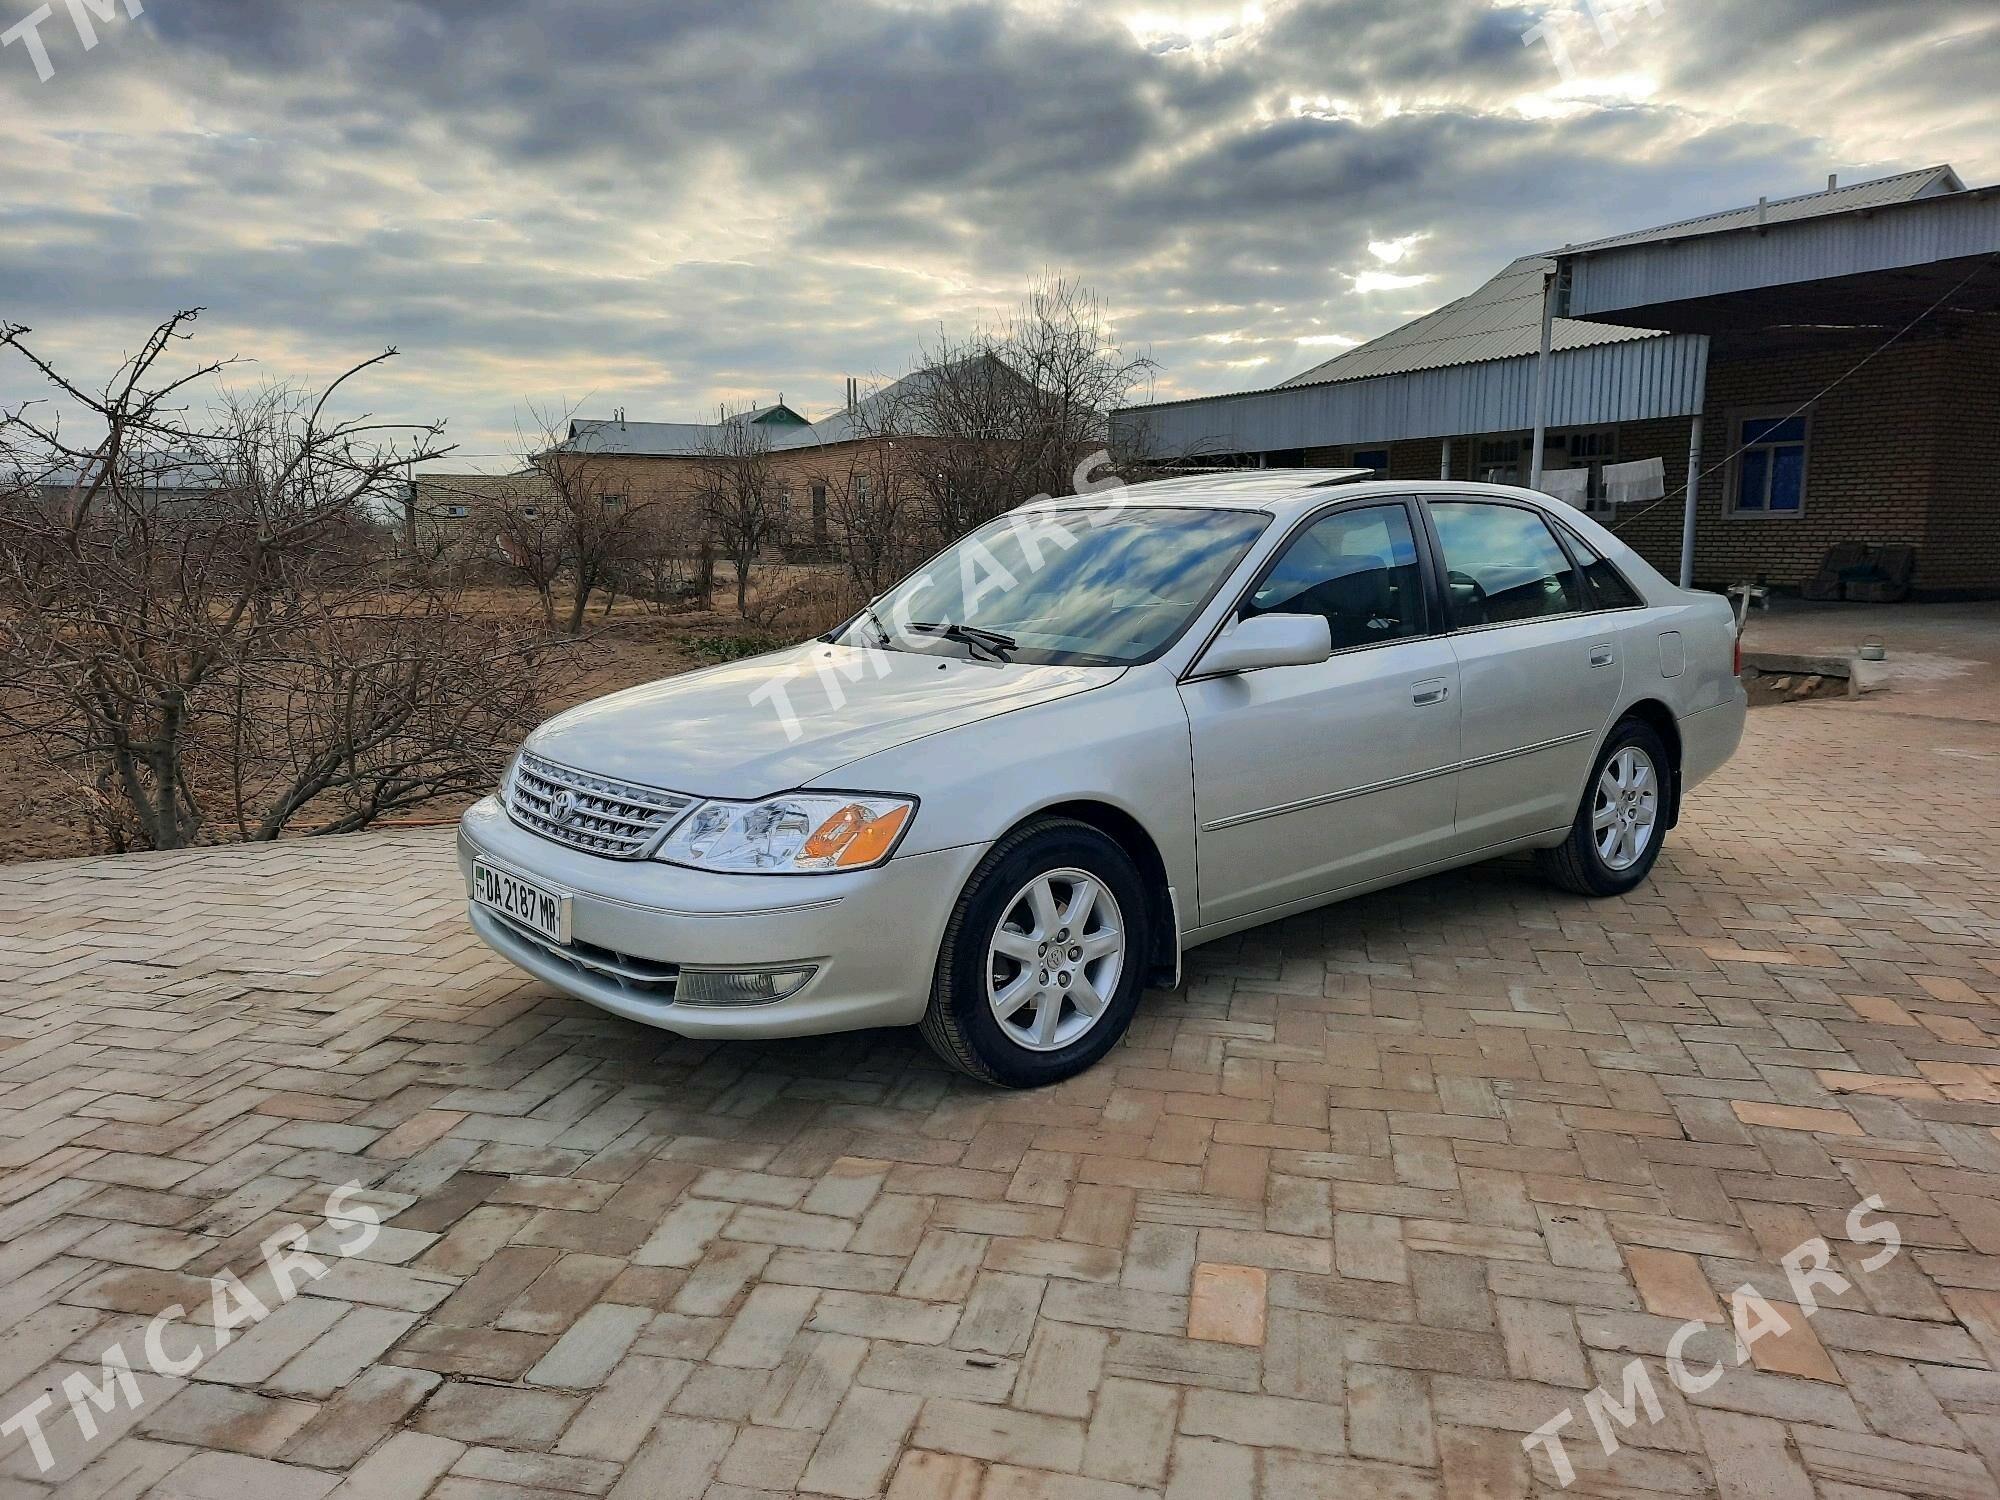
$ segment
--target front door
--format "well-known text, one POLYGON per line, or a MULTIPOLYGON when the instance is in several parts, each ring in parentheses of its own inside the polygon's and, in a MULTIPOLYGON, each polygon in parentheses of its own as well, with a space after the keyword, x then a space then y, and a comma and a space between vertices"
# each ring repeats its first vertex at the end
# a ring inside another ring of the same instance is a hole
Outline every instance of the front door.
POLYGON ((1462 853, 1565 826, 1575 815, 1585 781, 1623 687, 1618 616, 1590 612, 1587 588, 1539 512, 1524 504, 1467 499, 1432 501, 1429 510, 1442 554, 1462 699, 1456 849, 1462 853))
POLYGON ((1236 614, 1315 613, 1327 618, 1335 653, 1322 663, 1202 678, 1199 662, 1181 691, 1191 725, 1196 797, 1199 921, 1206 926, 1316 897, 1416 867, 1446 852, 1454 824, 1453 769, 1458 756, 1458 670, 1451 646, 1431 631, 1411 507, 1377 502, 1334 509, 1309 522, 1291 539, 1236 614))

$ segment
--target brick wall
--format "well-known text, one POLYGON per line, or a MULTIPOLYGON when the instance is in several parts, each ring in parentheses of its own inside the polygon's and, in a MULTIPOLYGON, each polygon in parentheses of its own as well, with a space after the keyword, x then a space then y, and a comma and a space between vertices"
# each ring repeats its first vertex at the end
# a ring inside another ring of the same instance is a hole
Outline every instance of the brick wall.
POLYGON ((1942 594, 2000 595, 2000 332, 1958 340, 1951 348, 1942 393, 1937 487, 1916 581, 1925 591, 1942 594))
MULTIPOLYGON (((1952 332, 1914 335, 1881 353, 1822 398, 1813 409, 1804 508, 1795 515, 1732 514, 1738 420, 1745 415, 1783 415, 1837 381, 1873 348, 1873 340, 1803 344, 1784 352, 1745 356, 1718 349, 1711 363, 1698 506, 1695 581, 1713 589, 1761 576, 1774 585, 1795 589, 1811 576, 1833 542, 1904 543, 1918 547, 1915 589, 1929 595, 2000 594, 2000 334, 1952 332)), ((1620 425, 1619 458, 1662 457, 1669 500, 1651 507, 1630 507, 1611 521, 1618 534, 1670 578, 1678 574, 1690 423, 1682 418, 1620 425)), ((1441 465, 1439 439, 1389 443, 1392 479, 1436 479, 1441 465)), ((1351 450, 1346 446, 1306 450, 1307 465, 1345 465, 1351 450)), ((1472 439, 1452 442, 1454 477, 1472 475, 1472 439)))
MULTIPOLYGON (((1776 586, 1797 587, 1810 577, 1833 542, 1906 543, 1919 548, 1915 587, 1922 592, 2000 591, 2000 531, 1996 531, 1996 504, 2000 504, 2000 444, 1993 425, 2000 384, 2000 340, 1917 336, 1882 353, 1813 408, 1805 508, 1793 516, 1732 515, 1736 420, 1747 411, 1782 415, 1835 381, 1866 354, 1870 345, 1847 343, 1760 357, 1717 355, 1711 365, 1697 525, 1695 582, 1712 589, 1760 575, 1776 586)), ((1678 567, 1682 516, 1678 492, 1686 478, 1688 422, 1626 423, 1620 429, 1621 457, 1664 456, 1669 502, 1646 514, 1630 512, 1616 524, 1621 536, 1671 577, 1678 567)))

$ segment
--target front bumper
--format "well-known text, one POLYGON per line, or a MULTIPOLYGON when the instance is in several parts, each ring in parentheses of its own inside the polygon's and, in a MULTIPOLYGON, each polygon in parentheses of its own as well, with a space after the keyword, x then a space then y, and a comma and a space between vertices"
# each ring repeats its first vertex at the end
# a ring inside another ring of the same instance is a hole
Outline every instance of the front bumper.
POLYGON ((925 1011, 944 924, 985 847, 969 846, 895 858, 875 869, 840 875, 774 876, 716 875, 648 861, 613 861, 566 848, 518 827, 492 796, 467 811, 458 833, 458 863, 468 886, 474 858, 572 896, 572 948, 566 953, 468 901, 471 924, 486 943, 518 966, 562 991, 614 1014, 690 1037, 774 1038, 916 1023, 925 1011), (674 967, 763 968, 812 965, 816 974, 798 993, 777 1002, 741 1006, 694 1006, 673 999, 672 984, 635 983, 630 976, 670 975, 674 967))

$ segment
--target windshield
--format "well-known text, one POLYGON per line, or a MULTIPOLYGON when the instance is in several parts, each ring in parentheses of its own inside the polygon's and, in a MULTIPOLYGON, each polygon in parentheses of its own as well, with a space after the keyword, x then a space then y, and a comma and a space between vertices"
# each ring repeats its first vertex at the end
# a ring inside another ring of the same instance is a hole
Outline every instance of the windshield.
POLYGON ((847 644, 934 650, 947 641, 973 655, 1040 665, 1130 665, 1150 659, 1169 646, 1238 563, 1269 521, 1259 512, 1132 506, 1111 508, 1015 512, 973 532, 894 588, 832 638, 847 644))

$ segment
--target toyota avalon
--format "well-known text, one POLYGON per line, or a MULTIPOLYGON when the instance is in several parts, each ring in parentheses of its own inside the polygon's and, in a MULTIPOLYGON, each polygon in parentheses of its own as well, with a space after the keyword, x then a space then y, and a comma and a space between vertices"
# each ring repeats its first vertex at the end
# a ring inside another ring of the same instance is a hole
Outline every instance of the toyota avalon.
POLYGON ((1184 951, 1222 936, 1429 873, 1527 849, 1564 889, 1613 897, 1645 881, 1691 789, 1734 753, 1745 721, 1732 612, 1721 597, 1679 589, 1588 516, 1529 490, 1466 483, 1377 481, 1360 471, 1271 470, 1155 482, 1027 506, 970 533, 823 639, 635 688, 563 712, 528 738, 498 789, 462 819, 459 847, 474 928, 496 951, 558 989, 618 1015, 691 1037, 777 1037, 913 1024, 945 1061, 996 1085, 1042 1085, 1087 1069, 1126 1033, 1147 987, 1177 984, 1184 951))

